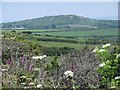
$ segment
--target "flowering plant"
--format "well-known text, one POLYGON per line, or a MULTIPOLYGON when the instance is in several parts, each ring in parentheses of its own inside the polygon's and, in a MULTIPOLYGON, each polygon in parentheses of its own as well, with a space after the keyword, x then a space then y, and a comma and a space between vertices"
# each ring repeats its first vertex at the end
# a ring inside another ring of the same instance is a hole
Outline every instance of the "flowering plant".
POLYGON ((67 70, 64 74, 66 78, 71 77, 73 77, 73 72, 69 70, 67 70))
POLYGON ((96 47, 93 51, 93 53, 96 53, 99 58, 101 62, 101 64, 99 64, 98 71, 99 73, 101 78, 100 83, 100 87, 103 88, 120 88, 120 54, 117 54, 120 52, 117 52, 116 47, 112 47, 111 44, 105 44, 107 45, 103 45, 102 48, 100 48, 96 47))

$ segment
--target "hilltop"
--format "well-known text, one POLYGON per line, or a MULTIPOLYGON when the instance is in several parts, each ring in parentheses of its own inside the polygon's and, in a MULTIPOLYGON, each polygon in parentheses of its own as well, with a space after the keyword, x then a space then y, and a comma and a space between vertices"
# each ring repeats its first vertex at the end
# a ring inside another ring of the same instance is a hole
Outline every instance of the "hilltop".
POLYGON ((2 26, 3 29, 60 29, 62 30, 65 29, 63 30, 67 29, 71 30, 72 29, 89 28, 96 28, 94 29, 99 28, 117 28, 118 22, 117 20, 99 20, 91 19, 86 17, 74 15, 60 15, 56 16, 48 16, 42 17, 31 19, 24 20, 20 21, 13 22, 3 23, 2 26))

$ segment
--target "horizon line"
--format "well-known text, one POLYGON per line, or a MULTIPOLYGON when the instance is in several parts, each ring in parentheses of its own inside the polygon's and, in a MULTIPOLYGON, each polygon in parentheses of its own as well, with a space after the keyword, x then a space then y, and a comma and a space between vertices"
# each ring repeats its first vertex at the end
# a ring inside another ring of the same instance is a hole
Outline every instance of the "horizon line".
POLYGON ((65 16, 69 15, 73 15, 86 18, 98 20, 118 20, 118 16, 107 16, 109 17, 106 16, 102 17, 104 16, 99 17, 101 16, 97 17, 95 17, 85 16, 73 14, 59 14, 57 15, 47 15, 38 17, 28 18, 19 20, 9 21, 4 21, 0 22, 1 23, 5 23, 16 22, 28 20, 40 18, 49 17, 56 16, 60 16, 64 15, 65 16))

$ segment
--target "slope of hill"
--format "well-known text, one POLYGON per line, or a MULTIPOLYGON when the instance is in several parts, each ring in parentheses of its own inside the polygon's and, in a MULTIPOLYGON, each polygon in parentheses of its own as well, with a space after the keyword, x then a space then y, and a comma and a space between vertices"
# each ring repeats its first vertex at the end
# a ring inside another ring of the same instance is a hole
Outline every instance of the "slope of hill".
POLYGON ((70 15, 59 15, 57 16, 47 16, 38 18, 25 20, 14 22, 3 23, 2 26, 3 29, 74 29, 78 28, 76 29, 81 28, 117 28, 118 23, 117 20, 96 20, 87 18, 82 16, 70 15))

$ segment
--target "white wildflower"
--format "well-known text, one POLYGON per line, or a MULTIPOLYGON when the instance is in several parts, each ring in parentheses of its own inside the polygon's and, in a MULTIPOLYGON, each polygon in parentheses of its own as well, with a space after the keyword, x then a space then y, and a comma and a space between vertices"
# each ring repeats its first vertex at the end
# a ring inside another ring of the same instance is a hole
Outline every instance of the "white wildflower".
POLYGON ((102 63, 98 66, 101 67, 105 66, 105 63, 102 63))
POLYGON ((63 74, 67 77, 70 77, 68 76, 73 77, 73 72, 69 70, 68 70, 63 74))
POLYGON ((8 71, 8 69, 2 69, 2 71, 8 71))
POLYGON ((109 43, 104 45, 103 44, 102 48, 106 48, 110 46, 112 44, 109 43))
POLYGON ((33 71, 39 71, 39 68, 33 68, 33 71))
POLYGON ((120 76, 116 76, 118 77, 115 77, 115 81, 116 80, 120 79, 120 76))
POLYGON ((117 53, 116 58, 119 58, 120 56, 120 54, 118 54, 117 53))
POLYGON ((29 89, 28 85, 27 87, 24 87, 24 89, 29 89))
POLYGON ((98 48, 96 48, 92 51, 95 52, 99 51, 98 50, 98 48))
POLYGON ((44 55, 42 56, 33 56, 32 59, 42 59, 48 56, 44 55))
POLYGON ((42 87, 42 84, 37 84, 37 88, 38 88, 42 87))
POLYGON ((19 78, 26 78, 26 76, 22 76, 19 78))
POLYGON ((43 56, 38 56, 38 59, 43 59, 45 57, 43 56))
POLYGON ((105 52, 107 50, 103 49, 100 49, 99 52, 105 52))
POLYGON ((30 82, 29 85, 34 85, 34 82, 30 82))
POLYGON ((25 85, 27 83, 22 83, 20 84, 25 85))
POLYGON ((44 55, 43 55, 44 58, 48 56, 44 55))

